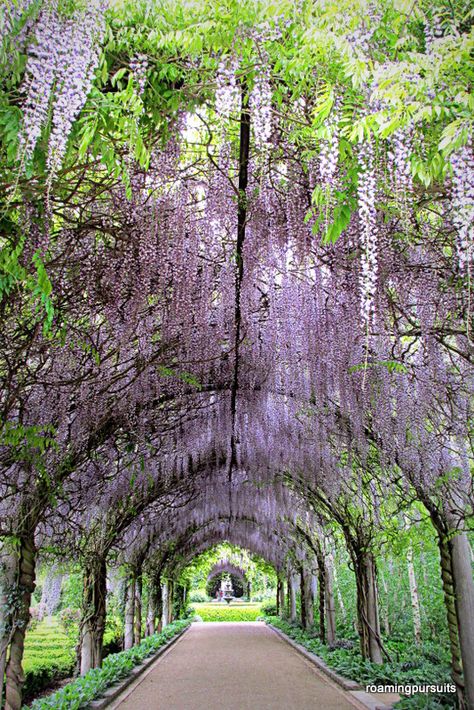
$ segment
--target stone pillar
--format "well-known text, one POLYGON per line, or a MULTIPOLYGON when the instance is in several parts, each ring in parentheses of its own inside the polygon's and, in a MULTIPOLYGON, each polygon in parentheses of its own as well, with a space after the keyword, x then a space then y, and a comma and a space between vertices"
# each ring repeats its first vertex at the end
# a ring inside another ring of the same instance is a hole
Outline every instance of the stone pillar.
POLYGON ((279 608, 279 612, 280 616, 284 616, 285 610, 285 588, 283 580, 279 580, 278 586, 279 604, 278 603, 279 608))
POLYGON ((305 628, 307 629, 311 628, 314 624, 314 610, 313 587, 313 574, 309 571, 304 571, 304 585, 305 603, 306 619, 305 628))
POLYGON ((297 581, 296 577, 292 572, 288 576, 288 608, 289 618, 291 622, 295 622, 297 617, 296 600, 296 585, 297 581))
POLYGON ((170 622, 170 585, 169 581, 165 580, 162 585, 162 629, 164 629, 170 622))

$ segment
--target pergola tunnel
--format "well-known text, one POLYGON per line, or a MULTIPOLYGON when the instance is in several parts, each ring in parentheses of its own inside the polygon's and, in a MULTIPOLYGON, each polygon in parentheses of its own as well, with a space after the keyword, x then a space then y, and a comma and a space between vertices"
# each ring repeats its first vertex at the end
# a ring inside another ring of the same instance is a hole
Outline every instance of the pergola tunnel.
MULTIPOLYGON (((249 659, 267 647, 279 669, 287 657, 271 642, 270 625, 320 658, 330 669, 366 688, 396 688, 398 710, 428 708, 474 709, 473 263, 474 211, 473 99, 474 14, 468 0, 241 0, 3 0, 0 13, 0 709, 85 708, 131 677, 133 669, 164 652, 179 669, 195 648, 206 648, 205 633, 225 646, 225 634, 249 646, 249 659), (247 628, 208 623, 258 621, 247 628)), ((265 676, 266 692, 296 693, 273 701, 276 708, 319 692, 314 708, 338 707, 330 686, 317 690, 304 669, 288 659, 288 672, 265 676)), ((340 696, 341 708, 357 702, 340 696)))

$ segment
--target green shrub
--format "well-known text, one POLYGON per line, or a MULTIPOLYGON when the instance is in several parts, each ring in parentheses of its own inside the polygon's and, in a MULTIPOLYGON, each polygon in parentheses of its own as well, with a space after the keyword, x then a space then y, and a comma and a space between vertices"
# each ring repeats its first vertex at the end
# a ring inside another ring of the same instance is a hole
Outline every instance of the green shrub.
POLYGON ((209 600, 206 594, 202 592, 198 591, 195 591, 190 593, 189 598, 190 603, 205 603, 209 600))
POLYGON ((65 635, 56 619, 47 618, 40 622, 33 628, 28 628, 25 641, 25 650, 23 664, 25 675, 25 682, 23 690, 24 699, 27 701, 58 681, 72 675, 75 663, 74 640, 65 635))
POLYGON ((45 698, 35 700, 30 706, 30 710, 45 710, 50 707, 59 710, 78 710, 86 707, 96 698, 101 696, 108 687, 130 674, 133 668, 156 651, 174 636, 188 626, 190 622, 186 620, 175 622, 166 627, 161 633, 146 638, 138 645, 126 651, 109 655, 104 661, 102 667, 91 670, 85 675, 73 681, 60 690, 45 698))
POLYGON ((276 616, 277 614, 277 609, 276 604, 267 602, 267 603, 262 605, 261 610, 262 613, 268 616, 276 616))
POLYGON ((196 605, 196 612, 202 619, 202 621, 255 621, 261 613, 259 605, 243 604, 236 605, 219 603, 214 604, 196 605))
POLYGON ((23 697, 26 702, 37 695, 44 690, 50 687, 57 681, 71 676, 74 670, 75 662, 74 658, 66 658, 56 659, 52 663, 51 659, 44 659, 44 653, 42 658, 38 658, 37 663, 29 662, 29 666, 25 670, 25 682, 23 688, 23 697))
MULTIPOLYGON (((451 682, 449 665, 432 654, 431 645, 419 648, 407 643, 403 644, 386 642, 386 646, 393 658, 392 662, 386 662, 382 665, 375 664, 362 658, 357 646, 350 648, 334 647, 330 648, 309 633, 276 616, 271 616, 266 619, 274 626, 280 629, 288 636, 322 658, 334 670, 347 678, 357 681, 364 685, 387 685, 442 684, 451 682)), ((423 708, 439 708, 456 707, 455 694, 443 696, 416 694, 400 701, 395 707, 399 710, 417 710, 423 708)))

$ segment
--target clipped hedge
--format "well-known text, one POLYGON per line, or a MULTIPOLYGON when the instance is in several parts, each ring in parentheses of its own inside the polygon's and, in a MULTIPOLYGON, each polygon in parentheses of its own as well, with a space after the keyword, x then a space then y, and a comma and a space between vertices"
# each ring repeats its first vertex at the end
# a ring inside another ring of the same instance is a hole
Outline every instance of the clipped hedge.
POLYGON ((260 604, 247 605, 241 604, 234 606, 221 603, 214 604, 194 604, 196 612, 204 622, 213 621, 255 621, 261 615, 260 604))
POLYGON ((142 662, 190 624, 189 620, 175 621, 168 626, 160 633, 146 638, 138 645, 131 649, 107 656, 101 668, 93 669, 83 676, 78 678, 50 696, 36 700, 29 706, 30 710, 44 710, 51 707, 57 710, 78 710, 86 707, 95 699, 101 696, 109 687, 130 674, 134 667, 142 662))
POLYGON ((26 635, 25 650, 23 665, 25 676, 25 682, 23 688, 23 696, 27 702, 43 691, 55 685, 58 681, 67 678, 73 674, 75 663, 74 642, 63 631, 57 620, 48 618, 35 624, 33 628, 29 628, 26 635))

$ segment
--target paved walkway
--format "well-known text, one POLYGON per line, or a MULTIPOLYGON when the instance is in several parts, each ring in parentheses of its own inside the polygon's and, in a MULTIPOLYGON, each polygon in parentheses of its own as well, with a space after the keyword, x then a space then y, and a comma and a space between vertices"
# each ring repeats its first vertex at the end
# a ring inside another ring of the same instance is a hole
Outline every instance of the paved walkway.
POLYGON ((111 707, 118 710, 351 710, 362 707, 343 691, 261 622, 246 622, 194 623, 190 630, 119 697, 111 707))

